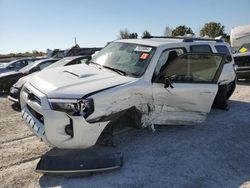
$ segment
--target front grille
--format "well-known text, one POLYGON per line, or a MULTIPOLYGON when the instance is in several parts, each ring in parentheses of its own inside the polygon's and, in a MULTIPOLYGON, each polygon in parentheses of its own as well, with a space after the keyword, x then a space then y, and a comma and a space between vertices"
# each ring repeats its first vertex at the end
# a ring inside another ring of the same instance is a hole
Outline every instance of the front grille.
POLYGON ((41 114, 32 109, 28 104, 27 107, 30 112, 40 123, 44 124, 44 116, 41 114))

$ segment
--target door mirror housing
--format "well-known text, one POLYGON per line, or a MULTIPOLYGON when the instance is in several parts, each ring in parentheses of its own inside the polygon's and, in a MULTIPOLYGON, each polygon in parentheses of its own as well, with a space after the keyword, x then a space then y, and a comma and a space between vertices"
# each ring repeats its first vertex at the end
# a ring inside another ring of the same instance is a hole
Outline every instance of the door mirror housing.
POLYGON ((164 88, 169 88, 169 87, 173 89, 174 87, 171 82, 170 77, 165 77, 164 82, 164 88))

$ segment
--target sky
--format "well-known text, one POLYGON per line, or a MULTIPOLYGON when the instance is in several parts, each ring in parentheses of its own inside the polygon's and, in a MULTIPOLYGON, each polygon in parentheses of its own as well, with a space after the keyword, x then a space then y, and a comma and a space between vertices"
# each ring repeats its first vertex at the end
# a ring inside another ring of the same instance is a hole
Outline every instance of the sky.
POLYGON ((137 32, 140 37, 144 30, 148 30, 153 35, 163 35, 165 26, 173 28, 179 25, 188 25, 197 35, 205 22, 206 23, 211 21, 223 23, 226 33, 230 33, 231 28, 239 25, 250 24, 250 0, 190 0, 188 1, 160 0, 72 0, 0 0, 0 54, 23 52, 35 50, 44 51, 49 48, 52 49, 58 48, 63 49, 72 47, 74 44, 74 36, 81 47, 102 47, 108 42, 118 38, 120 30, 127 28, 129 32, 137 32))

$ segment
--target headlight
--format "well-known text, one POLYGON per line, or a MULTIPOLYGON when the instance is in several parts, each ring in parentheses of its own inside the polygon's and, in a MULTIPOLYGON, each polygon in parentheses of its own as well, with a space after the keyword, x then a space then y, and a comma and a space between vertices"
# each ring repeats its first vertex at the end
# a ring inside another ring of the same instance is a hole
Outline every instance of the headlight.
POLYGON ((49 99, 49 100, 52 110, 64 112, 72 116, 83 116, 86 118, 91 114, 94 112, 94 104, 93 99, 81 99, 77 100, 65 99, 49 99))

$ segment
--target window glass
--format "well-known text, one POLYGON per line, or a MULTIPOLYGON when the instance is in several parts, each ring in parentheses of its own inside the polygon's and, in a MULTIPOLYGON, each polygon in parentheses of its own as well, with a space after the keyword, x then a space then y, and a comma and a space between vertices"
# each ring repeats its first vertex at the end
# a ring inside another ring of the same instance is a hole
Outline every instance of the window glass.
POLYGON ((19 61, 14 64, 13 64, 15 69, 20 69, 24 67, 25 65, 25 61, 21 60, 23 61, 19 61))
POLYGON ((81 59, 80 62, 81 64, 85 64, 90 60, 87 58, 83 59, 81 59))
POLYGON ((210 46, 208 45, 191 45, 190 48, 190 52, 195 53, 212 53, 212 50, 210 46))
POLYGON ((216 45, 215 47, 217 52, 220 53, 227 55, 231 55, 227 47, 225 46, 220 45, 216 45))
POLYGON ((148 65, 155 51, 155 47, 141 45, 139 44, 126 43, 118 42, 113 42, 109 44, 93 57, 91 61, 104 67, 106 66, 107 67, 122 71, 129 75, 140 76, 145 72, 148 65))
POLYGON ((216 82, 214 81, 217 71, 219 68, 223 57, 219 55, 203 54, 186 54, 179 58, 168 66, 163 75, 167 77, 171 78, 171 81, 176 82, 190 83, 194 82, 203 83, 212 83, 216 82))
POLYGON ((184 48, 181 48, 177 49, 173 49, 167 50, 163 52, 162 53, 158 61, 155 69, 154 76, 156 76, 166 68, 168 64, 178 57, 179 56, 185 53, 185 49, 184 48))
POLYGON ((226 46, 220 45, 216 45, 215 47, 217 52, 223 54, 225 54, 227 56, 227 60, 226 63, 228 63, 232 61, 232 57, 230 53, 230 52, 226 46))
POLYGON ((27 63, 28 65, 34 62, 34 60, 27 60, 27 63))
POLYGON ((55 62, 56 61, 48 61, 44 63, 43 62, 40 66, 39 64, 40 71, 41 70, 55 62))

